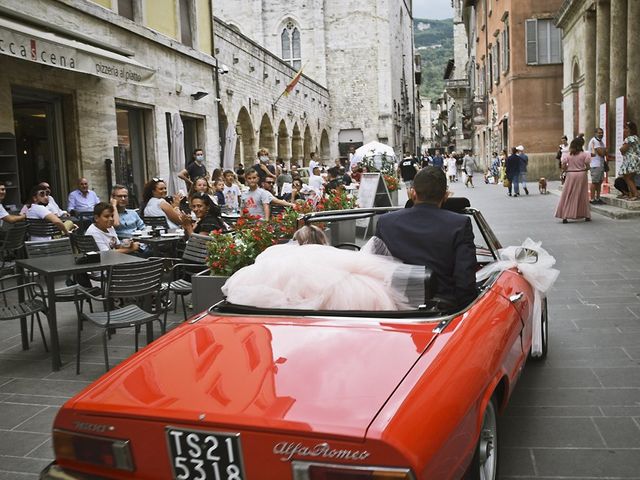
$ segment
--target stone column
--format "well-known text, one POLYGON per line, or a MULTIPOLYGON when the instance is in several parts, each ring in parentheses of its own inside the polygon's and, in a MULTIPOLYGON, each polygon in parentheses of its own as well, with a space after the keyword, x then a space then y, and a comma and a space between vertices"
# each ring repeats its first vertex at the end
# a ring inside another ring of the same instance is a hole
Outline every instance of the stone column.
MULTIPOLYGON (((609 135, 608 140, 610 152, 614 145, 613 136, 615 132, 615 114, 616 98, 626 94, 627 77, 626 73, 627 61, 627 0, 611 0, 610 23, 610 81, 609 104, 609 135)), ((639 0, 632 0, 631 3, 635 3, 639 0)))
POLYGON ((640 1, 636 0, 630 0, 628 3, 628 30, 629 34, 627 38, 627 81, 626 85, 627 103, 627 118, 637 123, 640 121, 640 64, 638 57, 640 50, 640 34, 638 31, 636 23, 640 14, 640 1))
POLYGON ((596 96, 595 101, 596 121, 598 121, 600 104, 609 102, 609 87, 610 47, 610 8, 608 0, 598 0, 597 4, 596 19, 596 29, 594 33, 596 48, 596 63, 595 67, 596 77, 596 96))
MULTIPOLYGON (((595 128, 598 116, 596 106, 596 50, 592 42, 585 42, 584 59, 585 76, 584 93, 584 132, 589 139, 595 128)), ((584 16, 587 38, 593 38, 593 32, 596 32, 596 19, 594 11, 586 11, 584 16)))

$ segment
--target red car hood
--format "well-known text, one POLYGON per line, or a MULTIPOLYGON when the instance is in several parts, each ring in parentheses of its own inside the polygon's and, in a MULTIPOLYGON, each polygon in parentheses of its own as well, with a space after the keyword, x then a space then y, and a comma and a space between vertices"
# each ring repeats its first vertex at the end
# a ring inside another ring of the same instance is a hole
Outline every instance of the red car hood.
POLYGON ((211 315, 194 324, 184 324, 104 376, 73 399, 68 406, 93 414, 142 417, 166 422, 226 425, 242 428, 310 432, 364 437, 368 426, 384 403, 434 337, 434 323, 408 326, 363 319, 264 318, 218 317, 211 315))

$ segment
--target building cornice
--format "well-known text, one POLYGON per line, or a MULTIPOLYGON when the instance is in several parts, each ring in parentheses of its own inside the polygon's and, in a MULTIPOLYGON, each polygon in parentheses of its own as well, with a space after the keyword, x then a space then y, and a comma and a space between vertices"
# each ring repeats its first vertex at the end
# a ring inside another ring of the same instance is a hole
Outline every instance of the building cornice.
POLYGON ((564 1, 554 18, 555 25, 559 28, 566 28, 575 21, 578 15, 583 11, 593 10, 594 6, 592 1, 578 0, 564 0, 564 1))

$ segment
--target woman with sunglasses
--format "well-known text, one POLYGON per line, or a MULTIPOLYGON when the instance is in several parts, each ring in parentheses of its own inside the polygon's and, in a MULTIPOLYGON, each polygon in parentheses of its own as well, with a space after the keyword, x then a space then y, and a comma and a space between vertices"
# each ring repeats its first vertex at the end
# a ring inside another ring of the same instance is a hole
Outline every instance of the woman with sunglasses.
POLYGON ((182 197, 178 193, 172 197, 172 203, 169 203, 165 198, 167 195, 167 188, 166 184, 162 178, 154 178, 146 183, 143 189, 143 215, 148 216, 165 217, 169 228, 177 229, 182 224, 184 215, 180 212, 179 208, 182 197))
MULTIPOLYGON (((36 185, 31 189, 27 205, 28 207, 26 215, 26 219, 43 219, 55 225, 63 235, 67 235, 75 226, 70 222, 64 222, 47 208, 49 201, 49 191, 41 188, 40 185, 36 185)), ((44 241, 51 240, 51 237, 45 237, 31 236, 31 241, 44 241)))
POLYGON ((186 234, 190 235, 193 233, 207 233, 213 230, 226 230, 227 228, 222 220, 220 207, 216 205, 209 195, 203 192, 195 192, 190 198, 190 205, 191 211, 195 214, 196 218, 194 223, 190 217, 185 218, 182 224, 186 234))

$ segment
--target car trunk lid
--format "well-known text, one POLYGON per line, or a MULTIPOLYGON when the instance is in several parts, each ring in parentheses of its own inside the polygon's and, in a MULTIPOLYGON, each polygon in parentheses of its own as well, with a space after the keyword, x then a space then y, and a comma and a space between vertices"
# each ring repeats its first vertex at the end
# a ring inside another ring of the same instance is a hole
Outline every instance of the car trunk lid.
POLYGON ((364 437, 367 427, 388 398, 435 336, 433 323, 411 324, 385 323, 380 319, 228 317, 210 315, 195 324, 185 324, 152 344, 138 355, 115 369, 76 397, 74 408, 110 415, 144 417, 183 423, 203 422, 249 428, 288 431, 292 430, 364 437))

